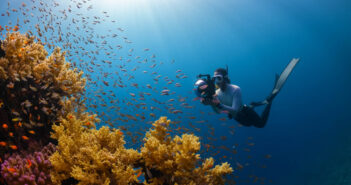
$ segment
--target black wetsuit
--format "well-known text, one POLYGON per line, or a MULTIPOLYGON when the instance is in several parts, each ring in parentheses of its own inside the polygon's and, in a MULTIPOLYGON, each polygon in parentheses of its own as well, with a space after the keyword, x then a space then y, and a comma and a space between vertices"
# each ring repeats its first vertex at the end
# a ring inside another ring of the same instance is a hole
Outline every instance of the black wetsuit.
POLYGON ((265 126, 268 119, 269 114, 271 106, 271 103, 264 103, 260 102, 256 103, 253 103, 249 106, 242 104, 242 100, 240 87, 236 85, 232 84, 227 84, 225 90, 217 89, 216 94, 220 102, 219 106, 213 106, 213 108, 218 114, 222 111, 227 111, 229 119, 233 118, 241 124, 245 126, 254 126, 260 128, 265 126), (254 110, 255 106, 263 105, 267 104, 261 116, 258 115, 254 110))
MULTIPOLYGON (((267 104, 264 110, 260 116, 255 112, 252 106, 244 105, 243 105, 234 118, 237 121, 241 124, 245 126, 254 126, 259 128, 263 128, 266 124, 268 119, 271 106, 271 103, 270 103, 268 104, 267 104)), ((231 118, 231 115, 228 116, 231 118)))

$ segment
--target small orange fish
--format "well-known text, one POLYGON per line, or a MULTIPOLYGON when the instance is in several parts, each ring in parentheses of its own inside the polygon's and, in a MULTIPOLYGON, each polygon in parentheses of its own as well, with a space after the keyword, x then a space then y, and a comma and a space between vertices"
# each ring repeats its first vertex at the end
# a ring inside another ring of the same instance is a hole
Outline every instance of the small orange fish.
POLYGON ((140 177, 141 173, 142 175, 142 171, 138 171, 140 172, 136 175, 138 177, 136 178, 140 177))
POLYGON ((4 146, 3 147, 7 145, 7 143, 3 141, 1 141, 0 144, 0 146, 4 146))
POLYGON ((248 146, 254 146, 256 144, 254 143, 248 143, 248 146))
POLYGON ((31 161, 32 160, 27 159, 27 166, 25 167, 30 168, 32 164, 31 161))
POLYGON ((7 124, 3 124, 2 126, 5 130, 6 128, 7 130, 8 126, 7 124))
POLYGON ((229 112, 230 111, 224 110, 222 110, 221 113, 228 114, 229 112))
POLYGON ((14 150, 17 150, 18 149, 16 145, 10 145, 10 148, 14 150))
POLYGON ((18 124, 19 127, 22 127, 22 123, 20 121, 18 124))
POLYGON ((202 99, 200 97, 196 97, 192 99, 192 101, 196 101, 202 99))
POLYGON ((26 136, 22 136, 22 139, 24 140, 28 140, 30 139, 26 136))
POLYGON ((35 134, 35 131, 31 130, 27 131, 31 134, 35 134))
POLYGON ((16 172, 18 171, 14 168, 8 168, 7 170, 12 173, 16 172))
POLYGON ((20 28, 16 25, 15 27, 14 25, 13 31, 18 31, 19 29, 20 28))
POLYGON ((244 166, 237 162, 236 163, 236 164, 239 170, 243 169, 244 167, 244 166))
POLYGON ((9 136, 12 137, 13 137, 13 132, 9 132, 9 136))

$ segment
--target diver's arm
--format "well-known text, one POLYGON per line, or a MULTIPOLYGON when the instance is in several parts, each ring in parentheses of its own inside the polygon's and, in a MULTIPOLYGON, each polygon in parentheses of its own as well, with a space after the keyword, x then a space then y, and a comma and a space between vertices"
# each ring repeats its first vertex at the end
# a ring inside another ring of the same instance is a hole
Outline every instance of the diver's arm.
POLYGON ((219 108, 218 109, 214 103, 213 105, 213 99, 202 99, 201 102, 202 104, 207 105, 211 105, 211 107, 215 113, 216 112, 218 114, 219 114, 221 110, 219 108))
POLYGON ((235 117, 238 111, 238 109, 235 109, 232 105, 232 107, 219 103, 221 104, 219 104, 215 107, 219 107, 217 108, 223 111, 228 111, 231 115, 235 117))

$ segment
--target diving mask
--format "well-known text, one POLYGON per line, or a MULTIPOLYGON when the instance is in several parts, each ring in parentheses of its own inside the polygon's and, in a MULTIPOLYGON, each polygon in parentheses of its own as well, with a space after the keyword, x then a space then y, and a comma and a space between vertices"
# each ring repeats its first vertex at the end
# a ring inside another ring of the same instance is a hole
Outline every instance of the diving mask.
POLYGON ((216 84, 219 84, 223 82, 224 81, 224 77, 222 75, 218 74, 217 75, 213 75, 215 76, 213 77, 215 81, 216 84))

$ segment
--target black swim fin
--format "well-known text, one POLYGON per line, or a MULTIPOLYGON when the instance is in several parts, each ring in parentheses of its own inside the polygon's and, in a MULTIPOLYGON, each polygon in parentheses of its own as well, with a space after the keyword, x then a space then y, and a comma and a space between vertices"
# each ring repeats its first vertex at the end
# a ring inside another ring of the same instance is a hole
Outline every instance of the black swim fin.
POLYGON ((250 103, 250 107, 254 107, 271 103, 272 101, 279 92, 285 83, 288 77, 300 59, 298 58, 293 58, 285 68, 283 72, 280 75, 276 74, 275 80, 275 84, 273 89, 271 93, 264 101, 258 102, 254 102, 250 103))

